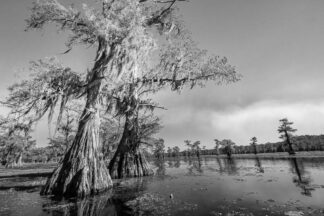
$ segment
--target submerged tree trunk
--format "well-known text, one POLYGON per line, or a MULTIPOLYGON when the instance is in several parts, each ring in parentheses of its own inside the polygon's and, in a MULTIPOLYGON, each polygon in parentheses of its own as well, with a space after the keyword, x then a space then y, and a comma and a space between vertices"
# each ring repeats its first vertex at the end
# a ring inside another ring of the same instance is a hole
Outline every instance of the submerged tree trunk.
POLYGON ((97 60, 91 73, 89 79, 87 91, 87 98, 86 105, 79 122, 77 133, 71 146, 57 168, 56 168, 44 187, 40 193, 44 195, 51 194, 59 196, 72 197, 72 196, 81 197, 91 194, 95 194, 105 190, 112 186, 112 181, 110 177, 109 172, 104 162, 100 152, 99 139, 99 130, 100 122, 98 106, 99 97, 104 67, 110 59, 110 54, 107 53, 107 45, 103 39, 99 44, 97 55, 97 60))
POLYGON ((137 117, 132 118, 126 114, 126 120, 122 137, 117 149, 114 155, 109 164, 109 169, 111 177, 114 178, 136 177, 153 175, 153 171, 150 167, 143 153, 139 147, 140 141, 138 137, 138 121, 137 117))

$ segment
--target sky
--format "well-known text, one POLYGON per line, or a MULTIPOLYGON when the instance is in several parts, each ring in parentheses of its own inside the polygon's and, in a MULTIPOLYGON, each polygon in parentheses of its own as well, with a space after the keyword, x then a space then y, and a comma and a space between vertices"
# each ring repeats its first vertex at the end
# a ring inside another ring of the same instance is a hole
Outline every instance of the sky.
MULTIPOLYGON (((285 117, 294 122, 294 126, 298 129, 296 135, 309 134, 323 134, 324 126, 324 96, 323 91, 324 75, 322 71, 324 67, 324 1, 320 0, 198 0, 193 0, 180 4, 180 11, 194 39, 202 49, 206 49, 211 53, 227 57, 230 62, 243 77, 241 81, 233 84, 218 86, 209 82, 205 88, 197 88, 185 91, 180 94, 164 90, 154 95, 154 99, 168 109, 156 112, 161 117, 164 127, 157 136, 164 138, 166 146, 183 146, 183 141, 188 139, 193 141, 200 140, 203 146, 214 148, 214 139, 232 139, 237 145, 247 145, 251 137, 256 136, 260 143, 279 141, 277 130, 280 119, 285 117)), ((66 37, 66 33, 58 33, 53 26, 47 27, 41 31, 24 31, 25 25, 25 20, 28 16, 32 0, 0 0, 0 98, 3 99, 7 93, 6 88, 12 83, 25 76, 24 68, 28 68, 28 62, 34 60, 55 55, 74 70, 83 71, 90 67, 94 56, 93 50, 79 47, 66 55, 59 54, 66 50, 64 44, 66 37)), ((34 135, 39 146, 46 146, 48 133, 45 119, 38 124, 34 135)), ((69 4, 74 0, 65 0, 63 4, 69 4)), ((5 113, 5 109, 0 106, 0 113, 5 113)))

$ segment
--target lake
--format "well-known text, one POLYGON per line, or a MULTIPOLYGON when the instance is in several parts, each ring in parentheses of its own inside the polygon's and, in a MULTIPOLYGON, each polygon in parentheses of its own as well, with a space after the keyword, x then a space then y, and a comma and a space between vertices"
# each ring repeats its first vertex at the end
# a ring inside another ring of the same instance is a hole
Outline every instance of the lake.
MULTIPOLYGON (((14 216, 19 215, 30 216, 45 215, 62 216, 75 215, 82 216, 117 215, 292 215, 296 216, 303 215, 324 215, 324 158, 304 158, 270 159, 255 158, 251 159, 231 159, 206 156, 200 160, 194 159, 167 159, 163 162, 159 161, 152 162, 156 175, 137 179, 130 179, 114 181, 114 188, 100 195, 81 200, 59 200, 49 197, 43 197, 39 195, 39 188, 21 191, 11 190, 0 190, 0 216, 14 216)), ((19 182, 19 178, 9 180, 19 182)), ((0 181, 9 181, 8 178, 0 181)))

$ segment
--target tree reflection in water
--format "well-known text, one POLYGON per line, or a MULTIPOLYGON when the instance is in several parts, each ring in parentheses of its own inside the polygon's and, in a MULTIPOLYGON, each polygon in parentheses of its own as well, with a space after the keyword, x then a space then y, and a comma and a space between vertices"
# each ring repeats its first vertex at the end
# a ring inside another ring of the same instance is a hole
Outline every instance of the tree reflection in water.
POLYGON ((65 201, 67 202, 52 202, 43 206, 43 210, 49 214, 55 216, 100 216, 105 214, 114 216, 118 215, 117 210, 112 198, 111 193, 105 193, 105 195, 91 197, 86 199, 73 201, 69 200, 71 202, 65 201))
POLYGON ((217 161, 219 168, 219 173, 222 174, 234 175, 238 174, 238 170, 236 162, 234 158, 221 158, 217 157, 216 161, 217 161))
POLYGON ((173 168, 173 163, 171 159, 168 159, 168 166, 169 168, 173 168))
POLYGON ((295 174, 297 175, 293 177, 293 181, 297 187, 301 188, 302 190, 301 194, 305 195, 306 196, 312 196, 311 191, 314 190, 311 186, 310 188, 311 179, 309 175, 307 177, 307 171, 306 173, 305 168, 301 160, 297 160, 297 158, 291 158, 290 160, 291 170, 293 174, 295 174))
POLYGON ((238 173, 237 163, 236 162, 234 158, 224 158, 224 161, 226 172, 228 175, 237 175, 238 173))
POLYGON ((165 161, 165 160, 161 158, 159 160, 158 158, 154 160, 154 164, 157 168, 157 170, 155 172, 157 176, 164 176, 166 172, 165 161))
POLYGON ((216 161, 219 167, 219 172, 222 173, 224 172, 224 168, 222 164, 221 160, 217 155, 216 160, 216 161))
POLYGON ((175 157, 175 162, 174 166, 175 168, 179 168, 180 166, 180 159, 178 156, 176 159, 175 157))
POLYGON ((264 167, 263 169, 261 161, 258 156, 256 156, 255 159, 256 160, 255 167, 257 168, 258 172, 263 173, 264 173, 264 167))
POLYGON ((208 158, 206 157, 204 157, 204 165, 207 166, 208 166, 208 158))
POLYGON ((189 164, 187 169, 188 171, 187 175, 199 175, 203 173, 202 165, 200 156, 199 158, 196 159, 198 160, 189 160, 189 164))
POLYGON ((43 211, 50 215, 55 216, 103 216, 107 215, 112 216, 127 216, 134 215, 134 210, 130 207, 126 205, 126 202, 133 200, 139 196, 143 194, 147 187, 147 183, 150 178, 136 178, 132 179, 126 180, 115 183, 114 192, 111 191, 103 193, 103 194, 90 197, 80 200, 68 200, 64 201, 60 200, 52 200, 48 203, 43 205, 43 211))

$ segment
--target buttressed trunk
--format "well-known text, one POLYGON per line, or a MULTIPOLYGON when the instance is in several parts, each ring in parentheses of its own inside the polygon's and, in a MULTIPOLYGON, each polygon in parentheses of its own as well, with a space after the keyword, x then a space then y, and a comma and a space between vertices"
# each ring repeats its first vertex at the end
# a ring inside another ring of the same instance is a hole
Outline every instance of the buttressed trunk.
POLYGON ((126 121, 124 131, 121 140, 115 153, 109 164, 109 169, 111 177, 115 178, 136 177, 152 175, 153 173, 152 169, 150 168, 145 156, 141 151, 139 147, 139 141, 137 136, 136 129, 126 121))
POLYGON ((103 74, 103 69, 102 65, 105 65, 110 59, 106 44, 100 41, 97 55, 101 55, 99 59, 98 58, 90 75, 88 88, 87 89, 87 99, 85 107, 80 119, 76 135, 72 144, 59 165, 48 180, 41 192, 42 195, 51 194, 58 196, 70 197, 74 196, 81 197, 92 194, 96 194, 109 188, 112 186, 112 181, 110 177, 109 172, 100 154, 99 137, 99 130, 100 122, 98 106, 99 95, 102 82, 100 78, 103 74))
MULTIPOLYGON (((133 103, 131 110, 126 113, 126 119, 123 132, 122 137, 115 153, 109 164, 109 169, 111 177, 114 178, 137 177, 153 175, 153 171, 150 167, 143 153, 139 148, 140 144, 139 134, 138 113, 138 105, 133 103)), ((137 100, 136 99, 131 101, 133 102, 137 100)))

